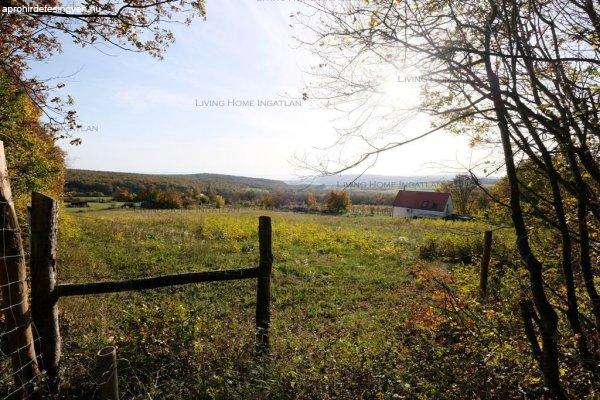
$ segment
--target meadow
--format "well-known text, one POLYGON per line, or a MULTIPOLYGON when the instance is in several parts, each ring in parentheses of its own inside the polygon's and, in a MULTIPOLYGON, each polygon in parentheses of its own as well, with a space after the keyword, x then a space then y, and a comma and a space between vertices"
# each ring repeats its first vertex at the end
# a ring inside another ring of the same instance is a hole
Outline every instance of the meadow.
MULTIPOLYGON (((513 312, 501 299, 485 305, 477 300, 477 267, 464 262, 477 260, 484 223, 478 222, 393 219, 385 216, 329 216, 279 212, 239 211, 231 214, 194 211, 146 211, 111 210, 63 214, 60 231, 58 280, 62 283, 131 278, 165 273, 253 266, 258 262, 257 216, 269 214, 273 221, 274 271, 272 291, 271 355, 265 363, 253 358, 255 281, 219 282, 148 291, 62 299, 59 304, 63 337, 63 391, 65 398, 93 398, 98 378, 94 374, 94 353, 105 345, 117 345, 123 399, 353 399, 519 398, 534 391, 539 381, 529 357, 513 312), (451 301, 464 303, 468 314, 456 313, 451 301), (504 336, 498 345, 497 334, 504 336)), ((509 301, 512 289, 500 285, 494 290, 509 301)), ((498 231, 497 243, 511 243, 511 237, 498 231)))

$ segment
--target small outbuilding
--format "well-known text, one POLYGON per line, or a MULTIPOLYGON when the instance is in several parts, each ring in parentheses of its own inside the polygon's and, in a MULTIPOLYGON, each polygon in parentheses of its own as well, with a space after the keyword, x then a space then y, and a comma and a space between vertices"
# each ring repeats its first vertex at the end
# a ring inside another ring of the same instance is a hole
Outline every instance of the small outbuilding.
POLYGON ((450 193, 419 191, 412 191, 400 190, 397 195, 393 203, 392 217, 446 217, 451 215, 453 211, 452 199, 450 193))

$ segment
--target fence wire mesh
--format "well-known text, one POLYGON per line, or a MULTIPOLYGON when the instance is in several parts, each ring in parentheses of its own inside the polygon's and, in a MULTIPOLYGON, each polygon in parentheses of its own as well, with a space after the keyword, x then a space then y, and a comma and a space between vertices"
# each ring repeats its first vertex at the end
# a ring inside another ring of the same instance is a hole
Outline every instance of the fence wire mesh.
POLYGON ((45 380, 42 369, 44 356, 35 350, 40 347, 41 338, 32 322, 29 293, 30 280, 27 269, 29 249, 27 245, 29 236, 29 223, 25 215, 18 216, 14 204, 9 183, 15 179, 7 178, 2 148, 0 148, 0 234, 0 393, 0 399, 41 399, 45 380))

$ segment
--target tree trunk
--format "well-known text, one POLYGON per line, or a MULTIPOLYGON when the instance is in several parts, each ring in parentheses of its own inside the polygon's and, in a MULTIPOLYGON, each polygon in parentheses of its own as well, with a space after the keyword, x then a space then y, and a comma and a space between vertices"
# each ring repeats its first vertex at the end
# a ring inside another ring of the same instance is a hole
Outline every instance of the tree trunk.
POLYGON ((529 273, 530 289, 534 304, 540 319, 539 327, 542 340, 542 349, 541 362, 544 381, 556 399, 562 400, 567 398, 561 386, 559 371, 557 337, 558 317, 554 309, 547 299, 544 289, 544 282, 542 274, 542 264, 533 254, 529 244, 528 231, 524 220, 521 206, 517 175, 509 128, 506 118, 506 111, 501 96, 500 84, 497 76, 493 69, 490 55, 491 43, 491 34, 494 22, 497 16, 497 5, 491 1, 489 3, 492 9, 485 35, 485 66, 490 87, 494 108, 498 121, 498 126, 502 143, 505 163, 510 192, 510 198, 511 218, 513 222, 517 239, 517 247, 521 258, 529 273))

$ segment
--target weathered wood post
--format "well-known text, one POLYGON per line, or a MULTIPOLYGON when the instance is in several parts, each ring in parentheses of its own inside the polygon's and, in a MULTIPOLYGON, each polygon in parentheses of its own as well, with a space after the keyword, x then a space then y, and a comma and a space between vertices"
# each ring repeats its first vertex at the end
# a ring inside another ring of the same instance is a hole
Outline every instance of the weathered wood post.
POLYGON ((487 230, 484 234, 484 244, 483 251, 480 268, 480 294, 482 298, 485 298, 487 294, 488 280, 488 274, 490 261, 491 257, 492 241, 492 230, 487 230))
POLYGON ((100 375, 100 384, 101 400, 119 400, 118 375, 117 364, 116 347, 105 347, 98 352, 97 357, 98 368, 100 375))
POLYGON ((15 385, 14 398, 39 398, 37 387, 38 369, 31 326, 25 259, 19 224, 13 201, 3 143, 0 140, 0 217, 2 221, 0 240, 0 248, 3 252, 0 256, 0 286, 2 297, 0 308, 4 316, 8 348, 11 357, 13 372, 13 380, 15 385))
POLYGON ((30 239, 31 247, 30 267, 32 298, 32 316, 39 338, 39 344, 37 348, 42 368, 47 372, 47 384, 50 394, 57 394, 59 386, 59 361, 61 353, 61 341, 59 328, 57 298, 54 291, 56 284, 56 260, 58 204, 55 200, 42 194, 34 192, 32 196, 31 209, 31 235, 30 239))
POLYGON ((257 281, 256 325, 256 353, 260 356, 267 355, 269 351, 269 335, 270 313, 270 284, 273 260, 272 249, 272 235, 271 218, 266 216, 259 216, 259 250, 260 254, 259 271, 257 281))

